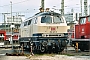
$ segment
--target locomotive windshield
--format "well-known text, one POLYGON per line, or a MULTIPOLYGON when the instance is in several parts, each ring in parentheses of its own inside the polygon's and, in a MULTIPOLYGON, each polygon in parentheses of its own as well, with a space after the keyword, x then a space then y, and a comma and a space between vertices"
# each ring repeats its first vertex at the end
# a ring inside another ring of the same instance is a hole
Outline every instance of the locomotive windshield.
POLYGON ((88 21, 90 22, 90 17, 88 17, 88 21))
POLYGON ((53 23, 63 23, 64 22, 62 18, 58 16, 54 16, 53 19, 53 23))
POLYGON ((63 23, 64 22, 63 18, 62 18, 58 16, 53 16, 53 18, 50 16, 45 16, 41 17, 41 23, 52 23, 53 20, 53 23, 63 23))
POLYGON ((82 18, 80 18, 80 24, 85 24, 86 22, 86 18, 84 17, 82 18))
POLYGON ((41 17, 41 23, 52 23, 52 17, 48 16, 44 16, 46 17, 41 17))

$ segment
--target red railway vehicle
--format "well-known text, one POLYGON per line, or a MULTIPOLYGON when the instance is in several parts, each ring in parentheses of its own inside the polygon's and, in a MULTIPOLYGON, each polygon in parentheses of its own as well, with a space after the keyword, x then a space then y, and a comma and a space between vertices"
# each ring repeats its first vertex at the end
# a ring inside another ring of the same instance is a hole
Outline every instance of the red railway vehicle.
POLYGON ((79 23, 75 25, 75 33, 74 31, 75 35, 73 40, 72 38, 72 46, 76 47, 76 43, 78 43, 78 49, 82 50, 80 51, 90 50, 90 15, 86 16, 79 17, 79 23))
POLYGON ((17 33, 13 33, 12 38, 11 40, 11 33, 7 33, 6 36, 5 44, 10 44, 10 43, 13 38, 13 43, 16 44, 18 44, 19 35, 18 31, 17 33))
POLYGON ((0 30, 0 45, 4 45, 4 41, 6 40, 6 31, 2 30, 0 30))

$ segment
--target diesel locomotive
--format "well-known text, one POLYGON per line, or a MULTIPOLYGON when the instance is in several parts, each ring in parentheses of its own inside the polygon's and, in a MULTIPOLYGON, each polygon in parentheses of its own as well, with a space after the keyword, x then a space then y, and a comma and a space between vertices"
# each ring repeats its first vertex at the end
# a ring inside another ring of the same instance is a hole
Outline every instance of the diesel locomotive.
POLYGON ((83 16, 79 17, 79 22, 78 20, 79 23, 75 25, 74 32, 73 36, 74 34, 74 38, 70 40, 73 42, 71 42, 71 46, 72 46, 81 50, 81 51, 90 50, 90 15, 86 15, 88 16, 83 16))
POLYGON ((68 33, 67 30, 68 29, 70 28, 68 27, 66 22, 64 16, 61 15, 61 14, 51 11, 47 11, 45 12, 40 12, 31 17, 27 19, 23 22, 21 23, 20 30, 20 35, 21 35, 19 39, 20 45, 21 46, 23 46, 23 48, 28 49, 30 49, 30 46, 32 46, 32 50, 35 52, 52 52, 50 51, 55 52, 59 52, 63 51, 67 44, 68 33))

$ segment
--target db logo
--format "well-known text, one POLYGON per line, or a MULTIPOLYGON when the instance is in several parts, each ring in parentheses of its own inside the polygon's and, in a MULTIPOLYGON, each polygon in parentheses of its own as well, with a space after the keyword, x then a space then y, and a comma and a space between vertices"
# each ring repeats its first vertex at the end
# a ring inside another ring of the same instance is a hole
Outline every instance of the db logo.
POLYGON ((55 27, 51 27, 51 31, 55 31, 56 30, 55 27))
POLYGON ((82 33, 84 33, 84 28, 82 28, 82 33))
POLYGON ((82 33, 84 30, 84 28, 82 28, 82 33))

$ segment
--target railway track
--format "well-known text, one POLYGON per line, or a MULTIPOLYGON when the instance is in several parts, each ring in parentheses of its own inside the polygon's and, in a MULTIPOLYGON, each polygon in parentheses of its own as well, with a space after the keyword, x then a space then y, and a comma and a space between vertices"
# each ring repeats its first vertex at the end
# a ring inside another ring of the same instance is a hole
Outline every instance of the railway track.
MULTIPOLYGON (((9 47, 5 48, 0 47, 0 55, 6 55, 4 54, 8 55, 12 55, 10 56, 14 55, 17 56, 21 56, 25 54, 29 54, 32 53, 28 50, 23 50, 20 48, 19 50, 18 47, 17 45, 16 48, 13 49, 13 52, 11 47, 7 48, 9 47), (23 54, 22 55, 22 53, 23 53, 23 54)), ((63 55, 76 56, 90 56, 90 51, 85 51, 83 52, 79 50, 78 51, 77 53, 74 48, 69 46, 70 47, 66 47, 68 48, 63 51, 57 54, 63 55)), ((49 54, 47 53, 42 53, 45 54, 49 54)), ((55 54, 57 53, 52 53, 55 54)))

